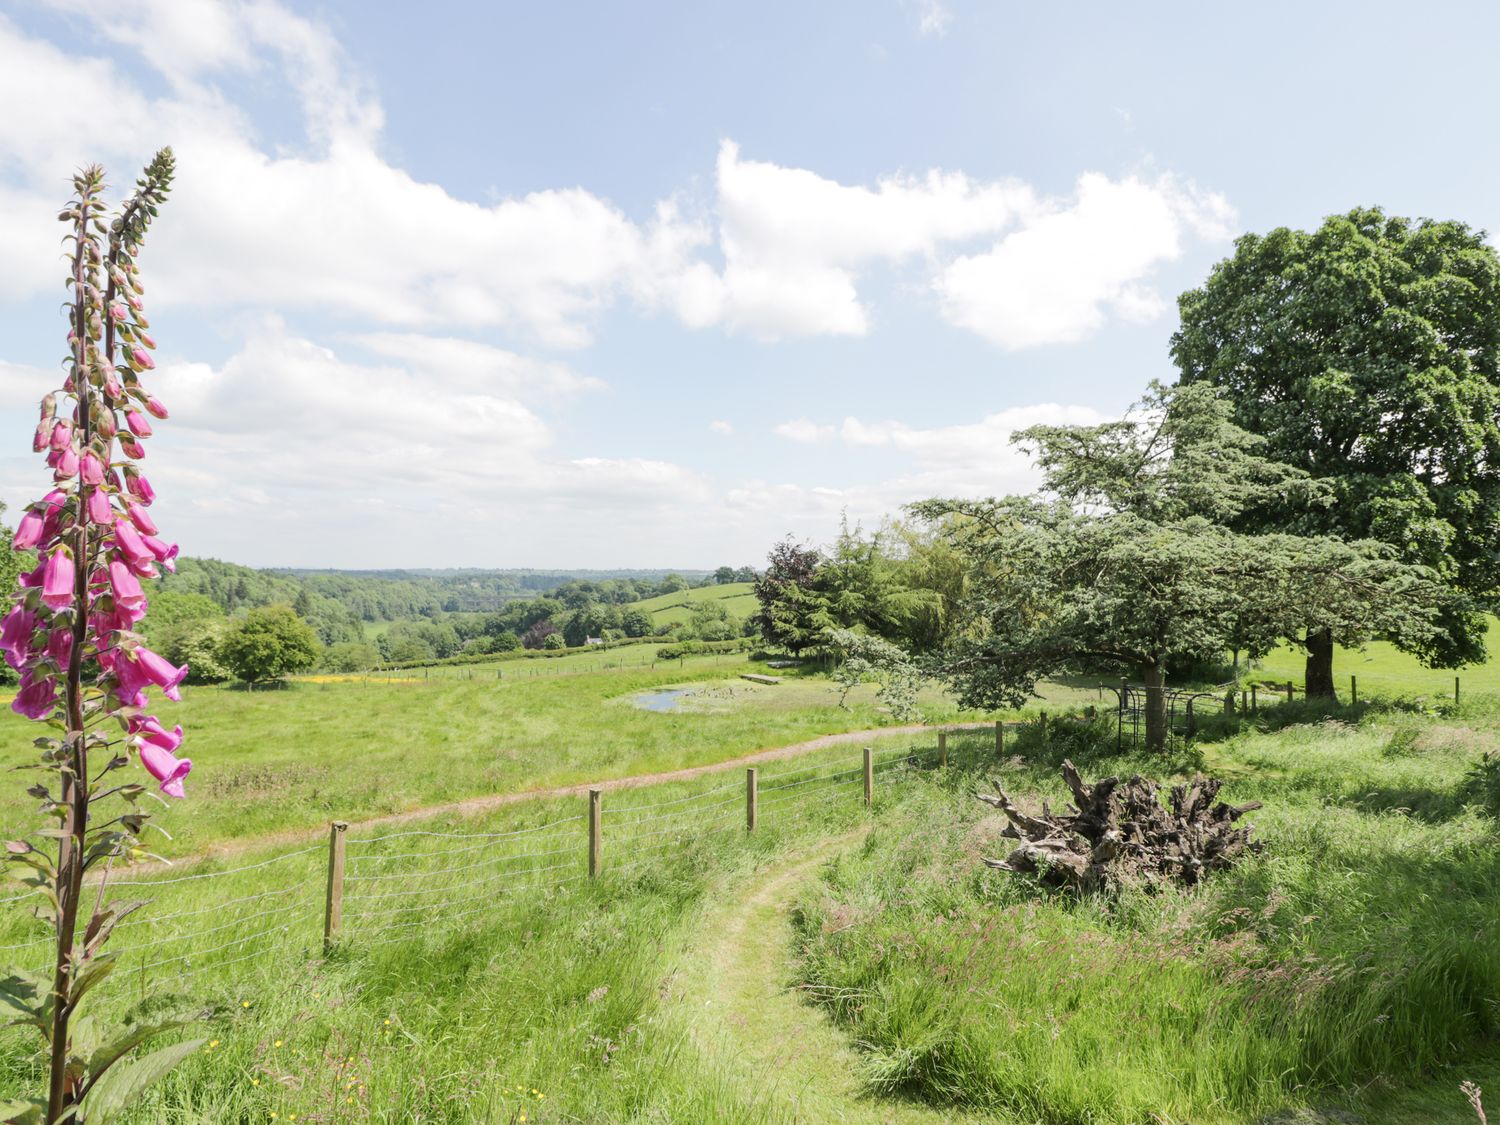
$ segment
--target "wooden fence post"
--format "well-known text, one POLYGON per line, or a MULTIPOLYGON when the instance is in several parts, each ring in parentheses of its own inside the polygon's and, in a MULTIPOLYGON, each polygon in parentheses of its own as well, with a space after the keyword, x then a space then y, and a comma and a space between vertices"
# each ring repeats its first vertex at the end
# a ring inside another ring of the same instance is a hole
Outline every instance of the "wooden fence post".
POLYGON ((940 768, 946 768, 947 764, 947 731, 938 731, 938 763, 940 768))
POLYGON ((588 831, 589 835, 588 856, 588 873, 591 878, 595 878, 599 875, 602 846, 601 799, 603 790, 592 788, 588 792, 589 803, 588 808, 588 831))
POLYGON ((1193 738, 1196 734, 1196 724, 1193 699, 1191 697, 1186 700, 1186 733, 1189 738, 1193 738))
POLYGON ((324 943, 325 952, 331 949, 337 938, 341 928, 343 891, 345 867, 345 833, 348 827, 347 822, 335 821, 330 824, 329 848, 325 910, 324 943))
POLYGON ((1286 686, 1286 696, 1288 705, 1294 701, 1294 689, 1292 681, 1287 681, 1286 686))
POLYGON ((1252 713, 1258 712, 1258 686, 1252 683, 1251 688, 1251 701, 1250 708, 1252 713))
POLYGON ((995 727, 995 732, 996 752, 997 758, 1003 759, 1004 755, 1004 724, 1003 720, 996 720, 995 727))
POLYGON ((1044 709, 1039 714, 1039 722, 1040 740, 1044 745, 1047 740, 1047 715, 1044 709))
POLYGON ((1455 705, 1458 705, 1460 701, 1460 677, 1455 675, 1454 684, 1454 699, 1455 705))
POLYGON ((867 745, 863 750, 863 793, 864 803, 867 807, 872 804, 873 794, 873 748, 867 745))
POLYGON ((1351 706, 1356 705, 1358 701, 1357 690, 1357 676, 1351 673, 1351 706))
POLYGON ((746 769, 746 822, 747 830, 752 832, 756 829, 758 813, 758 777, 756 768, 752 767, 746 769))

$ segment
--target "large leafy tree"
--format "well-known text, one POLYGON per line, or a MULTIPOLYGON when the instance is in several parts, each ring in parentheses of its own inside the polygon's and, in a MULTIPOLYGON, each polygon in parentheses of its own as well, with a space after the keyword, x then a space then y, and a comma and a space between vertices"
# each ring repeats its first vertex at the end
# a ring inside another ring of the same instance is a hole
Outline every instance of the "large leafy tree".
POLYGON ((1148 746, 1159 747, 1166 738, 1165 677, 1169 663, 1217 657, 1230 646, 1263 653, 1284 636, 1305 634, 1309 622, 1324 622, 1343 643, 1359 643, 1380 633, 1417 645, 1428 641, 1440 587, 1425 569, 1401 563, 1385 545, 1323 537, 1238 533, 1226 525, 1261 503, 1290 501, 1316 506, 1319 489, 1306 475, 1260 455, 1258 440, 1229 421, 1229 407, 1211 387, 1191 386, 1169 391, 1155 387, 1139 411, 1122 421, 1094 427, 1038 427, 1019 433, 1016 440, 1035 453, 1047 482, 1042 496, 971 501, 933 500, 915 506, 915 512, 939 525, 953 547, 969 561, 968 617, 935 665, 958 689, 967 706, 1017 706, 1044 676, 1110 661, 1141 676, 1146 686, 1148 746))
MULTIPOLYGON (((1420 637, 1392 637, 1431 665, 1452 666, 1483 658, 1485 618, 1500 580, 1500 260, 1482 233, 1457 222, 1411 221, 1370 207, 1331 217, 1312 233, 1284 228, 1244 236, 1203 286, 1180 297, 1181 325, 1171 349, 1184 383, 1208 383, 1226 392, 1236 424, 1265 439, 1264 454, 1329 482, 1332 503, 1310 504, 1298 494, 1247 507, 1234 520, 1244 532, 1278 529, 1383 541, 1404 561, 1428 566, 1456 596, 1445 598, 1437 629, 1420 637)), ((1315 695, 1333 693, 1334 622, 1312 621, 1300 640, 1307 649, 1306 689, 1315 695)))
POLYGON ((273 680, 312 668, 321 653, 317 633, 288 606, 283 604, 255 608, 228 633, 220 644, 220 657, 234 674, 247 683, 273 680))

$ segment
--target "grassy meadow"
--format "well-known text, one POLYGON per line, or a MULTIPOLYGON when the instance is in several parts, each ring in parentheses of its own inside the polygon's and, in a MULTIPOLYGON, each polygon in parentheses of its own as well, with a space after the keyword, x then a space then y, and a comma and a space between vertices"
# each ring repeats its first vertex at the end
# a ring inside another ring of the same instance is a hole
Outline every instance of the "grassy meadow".
MULTIPOLYGON (((1361 696, 1372 694, 1390 698, 1424 696, 1434 700, 1452 699, 1455 675, 1461 679, 1461 694, 1482 694, 1500 698, 1500 660, 1455 670, 1426 668, 1387 642, 1373 642, 1362 649, 1337 648, 1334 661, 1335 684, 1342 697, 1347 700, 1351 674, 1356 676, 1361 696)), ((1283 646, 1268 655, 1250 671, 1250 675, 1278 682, 1291 681, 1300 687, 1304 679, 1305 655, 1301 650, 1283 646)), ((1487 641, 1491 646, 1500 645, 1500 622, 1491 617, 1487 641)))
MULTIPOLYGON (((738 678, 751 666, 739 654, 563 676, 568 659, 582 664, 584 656, 536 663, 565 665, 545 676, 497 678, 491 666, 477 665, 470 679, 451 667, 432 677, 336 678, 295 682, 285 689, 248 691, 236 686, 185 687, 182 705, 163 705, 162 718, 182 723, 190 735, 183 750, 196 764, 187 784, 190 796, 158 819, 174 838, 154 841, 153 850, 168 856, 187 856, 221 844, 319 831, 332 819, 355 821, 479 797, 695 766, 827 734, 890 724, 869 686, 838 707, 838 690, 822 677, 789 675, 778 685, 758 685, 738 678), (638 694, 684 685, 697 692, 683 710, 657 713, 631 705, 638 694)), ((0 715, 0 744, 5 762, 24 763, 32 752, 33 725, 7 711, 0 715)), ((0 792, 0 822, 17 827, 30 822, 32 801, 15 785, 0 792)), ((924 697, 924 711, 933 720, 960 718, 951 701, 936 691, 924 697)))
MULTIPOLYGON (((685 1000, 679 985, 703 909, 782 856, 873 822, 913 784, 960 784, 958 764, 994 747, 991 735, 955 735, 950 750, 953 771, 936 773, 932 735, 880 744, 874 812, 861 805, 858 747, 836 748, 764 768, 758 831, 744 832, 743 777, 735 773, 607 796, 600 879, 585 879, 586 837, 573 804, 535 801, 478 816, 434 818, 389 834, 351 832, 343 941, 328 958, 320 953, 322 849, 268 864, 259 852, 236 858, 221 878, 117 889, 120 896, 152 894, 155 921, 122 938, 124 961, 108 1001, 118 1009, 148 993, 160 1009, 178 1002, 211 1007, 196 1054, 128 1117, 133 1123, 304 1121, 341 1122, 788 1121, 772 1090, 757 1091, 714 1054, 692 1045, 697 999, 685 1000), (475 851, 475 835, 518 832, 475 851), (171 935, 190 929, 203 935, 184 942, 171 935), (165 969, 141 969, 174 956, 165 969), (187 954, 230 944, 212 955, 187 954)), ((0 1036, 0 1096, 16 1093, 40 1073, 28 1038, 10 1030, 0 1036)), ((12 915, 0 936, 8 949, 44 931, 12 915)))
POLYGON ((690 620, 694 608, 703 603, 721 604, 731 618, 746 618, 758 611, 759 605, 753 593, 753 584, 746 582, 697 587, 631 603, 625 608, 641 610, 651 615, 653 623, 658 626, 672 623, 685 624, 690 620))
POLYGON ((1288 1108, 1360 1114, 1284 1120, 1475 1121, 1457 1086, 1465 1078, 1500 1079, 1500 855, 1495 782, 1487 793, 1469 775, 1480 755, 1499 746, 1500 713, 1472 711, 1439 720, 1377 709, 1326 713, 1300 704, 1260 721, 1283 729, 1244 728, 1165 763, 1114 752, 1112 732, 1098 727, 1065 731, 1044 747, 1033 736, 998 774, 1011 792, 1063 800, 1057 765, 1068 755, 1092 775, 1207 771, 1231 778, 1225 800, 1266 802, 1251 818, 1266 850, 1199 890, 1125 894, 1116 902, 1043 893, 1030 880, 986 868, 981 857, 1006 855, 1002 819, 981 803, 927 788, 916 792, 858 848, 845 853, 798 902, 799 980, 865 1050, 865 1077, 883 1091, 1023 1122, 1258 1122, 1288 1108))
MULTIPOLYGON (((360 821, 492 795, 699 765, 828 733, 892 725, 869 686, 838 707, 838 688, 810 671, 758 686, 738 678, 755 664, 741 655, 610 666, 636 654, 628 649, 534 662, 549 674, 445 667, 428 677, 310 677, 277 691, 192 687, 172 713, 191 730, 189 795, 159 819, 173 835, 154 850, 192 862, 112 875, 113 895, 150 903, 120 931, 121 964, 104 1004, 207 1007, 200 1048, 129 1117, 130 1122, 601 1122, 990 1121, 1015 1125, 1222 1125, 1327 1121, 1406 1124, 1474 1122, 1457 1084, 1469 1078, 1500 1091, 1500 780, 1481 784, 1475 763, 1500 747, 1500 709, 1477 685, 1462 703, 1266 706, 1255 716, 1205 715, 1201 740, 1162 759, 1115 749, 1111 721, 1053 723, 1045 745, 1029 715, 1076 713, 1101 698, 1092 680, 1047 686, 997 758, 992 732, 953 733, 942 770, 933 733, 875 738, 875 805, 863 808, 857 742, 761 765, 759 827, 746 834, 742 771, 604 794, 602 877, 588 879, 585 799, 530 799, 482 811, 447 810, 384 826, 360 821), (1266 850, 1198 890, 1071 900, 982 865, 1005 850, 997 817, 971 796, 994 775, 1027 800, 1059 798, 1062 756, 1087 773, 1217 774, 1230 780, 1226 799, 1266 802, 1252 817, 1266 850), (327 821, 349 819, 343 928, 332 954, 321 951, 327 821), (685 688, 682 710, 644 711, 637 697, 685 688)), ((46 962, 45 929, 15 900, 0 904, 0 961, 35 968, 46 962)), ((0 1098, 34 1084, 39 1065, 28 1038, 0 1033, 0 1098)), ((24 761, 30 726, 7 716, 7 762, 24 761)), ((931 721, 967 719, 941 691, 921 699, 931 721)), ((4 821, 23 830, 35 814, 7 793, 4 821)))

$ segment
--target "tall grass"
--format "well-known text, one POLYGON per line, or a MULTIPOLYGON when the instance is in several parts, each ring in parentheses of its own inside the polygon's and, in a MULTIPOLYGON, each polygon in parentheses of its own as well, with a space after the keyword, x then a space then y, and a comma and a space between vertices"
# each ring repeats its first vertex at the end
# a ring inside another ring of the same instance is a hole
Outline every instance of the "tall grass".
MULTIPOLYGON (((693 1046, 672 988, 701 906, 712 896, 729 896, 757 865, 863 821, 858 748, 839 747, 762 769, 760 825, 753 836, 744 832, 743 777, 714 777, 606 795, 603 877, 581 878, 587 842, 578 802, 542 802, 401 826, 404 834, 350 841, 344 941, 326 958, 320 948, 322 855, 297 853, 264 867, 256 853, 234 861, 248 870, 164 884, 152 893, 141 935, 132 934, 114 1003, 122 1006, 148 995, 162 1008, 188 1002, 211 1010, 206 1048, 154 1091, 130 1120, 141 1123, 305 1121, 391 1122, 580 1121, 784 1121, 781 1107, 749 1098, 718 1061, 693 1046), (243 896, 284 885, 299 906, 287 931, 214 956, 199 955, 145 974, 139 964, 264 929, 260 903, 234 906, 243 896), (477 834, 500 832, 504 854, 527 858, 511 879, 493 882, 489 843, 478 851, 477 834), (566 870, 537 877, 555 862, 535 855, 555 848, 567 855, 566 870), (215 937, 178 944, 192 926, 213 926, 215 937)), ((876 787, 884 807, 893 807, 919 775, 907 759, 931 764, 936 742, 926 737, 880 748, 876 787)), ((37 1080, 40 1064, 30 1038, 0 1033, 0 1101, 37 1080)), ((965 746, 993 745, 984 735, 953 738, 949 758, 957 765, 965 746)), ((34 936, 16 917, 0 933, 8 941, 34 936)), ((231 865, 194 866, 195 875, 231 865)))
MULTIPOLYGON (((1196 892, 1128 893, 1115 901, 1044 894, 1027 881, 983 867, 980 856, 1005 854, 998 823, 981 805, 918 793, 799 905, 802 975, 867 1051, 874 1086, 1043 1122, 1236 1121, 1373 1082, 1411 1082, 1444 1063, 1484 1050, 1500 1025, 1500 843, 1494 823, 1463 800, 1464 775, 1485 735, 1372 715, 1360 727, 1333 722, 1237 736, 1211 748, 1215 765, 1232 777, 1230 800, 1263 799, 1268 807, 1254 817, 1266 851, 1196 892)), ((1054 765, 1068 752, 1095 773, 1162 772, 1162 764, 1116 755, 1103 728, 1068 733, 1066 745, 1025 746, 1007 787, 1059 796, 1054 765)))

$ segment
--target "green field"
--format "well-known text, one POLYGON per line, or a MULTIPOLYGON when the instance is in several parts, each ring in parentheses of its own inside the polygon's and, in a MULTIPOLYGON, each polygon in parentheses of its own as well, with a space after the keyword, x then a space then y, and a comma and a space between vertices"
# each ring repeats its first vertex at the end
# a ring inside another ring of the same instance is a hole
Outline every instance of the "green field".
MULTIPOLYGON (((160 708, 189 728, 190 798, 163 812, 153 850, 185 862, 113 875, 113 895, 150 902, 116 941, 123 961, 105 1001, 117 1010, 141 996, 214 1008, 198 1052, 129 1118, 131 1124, 258 1121, 381 1122, 572 1122, 992 1121, 1015 1125, 1255 1124, 1303 1120, 1471 1124, 1460 1080, 1500 1087, 1500 914, 1497 821, 1472 773, 1483 752, 1500 747, 1500 708, 1477 687, 1460 708, 1265 706, 1257 716, 1213 715, 1200 742, 1158 760, 1116 751, 1110 723, 1013 726, 1000 759, 992 731, 952 734, 947 769, 938 769, 933 733, 874 738, 875 804, 863 809, 858 743, 759 765, 760 823, 747 835, 741 770, 603 795, 603 876, 587 879, 587 799, 574 796, 434 812, 387 826, 359 821, 494 795, 704 764, 826 733, 890 725, 868 685, 842 710, 828 678, 804 672, 767 686, 739 679, 754 664, 741 654, 651 664, 656 645, 543 660, 304 680, 280 690, 191 687, 182 706, 160 708), (1266 802, 1254 819, 1267 850, 1200 890, 1078 901, 1049 894, 980 862, 1004 848, 995 817, 971 795, 998 773, 1029 800, 1059 797, 1056 765, 1066 754, 1090 774, 1215 772, 1230 779, 1229 799, 1266 802), (331 956, 321 954, 327 827, 332 819, 350 820, 343 931, 331 956), (635 697, 668 689, 688 691, 680 712, 642 711, 635 697)), ((20 900, 0 907, 0 957, 26 968, 45 962, 47 937, 20 900)), ((21 1031, 0 1033, 0 1099, 34 1082, 39 1062, 21 1031)), ((1055 717, 1099 702, 1093 681, 1046 685, 1035 706, 1055 717)), ((6 762, 24 762, 35 727, 5 718, 6 762)), ((0 807, 14 835, 36 819, 27 799, 6 794, 0 807)), ((927 690, 921 702, 929 719, 966 718, 942 692, 927 690)), ((1393 678, 1412 675, 1410 661, 1385 653, 1393 678)))
POLYGON ((675 623, 685 624, 690 620, 694 607, 706 602, 720 603, 732 618, 747 618, 759 609, 758 603, 753 594, 753 583, 730 583, 721 585, 693 588, 632 603, 627 608, 643 610, 651 615, 654 624, 659 625, 675 623))
MULTIPOLYGON (((1348 690, 1350 674, 1356 676, 1361 695, 1368 693, 1389 697, 1405 696, 1412 697, 1452 698, 1455 677, 1460 677, 1462 693, 1500 695, 1500 659, 1462 669, 1428 669, 1387 642, 1374 642, 1362 650, 1337 649, 1334 661, 1335 683, 1342 695, 1348 690)), ((1251 673, 1279 682, 1291 680, 1299 689, 1303 681, 1305 661, 1303 651, 1284 646, 1267 656, 1251 673)), ((1500 623, 1491 617, 1487 642, 1492 646, 1500 645, 1500 623)))
MULTIPOLYGON (((189 731, 183 751, 196 766, 187 783, 191 799, 174 804, 161 821, 175 839, 152 849, 179 856, 225 842, 316 830, 332 819, 360 819, 483 796, 698 765, 829 733, 889 723, 868 687, 852 695, 847 710, 839 708, 837 690, 826 679, 791 677, 777 686, 756 685, 738 678, 750 665, 742 654, 700 657, 649 667, 583 671, 604 658, 582 655, 537 663, 536 678, 520 676, 509 662, 502 681, 491 664, 476 666, 477 678, 463 678, 464 668, 433 669, 433 679, 422 679, 420 668, 385 678, 329 678, 328 682, 302 681, 282 690, 246 691, 237 687, 187 687, 182 705, 163 704, 158 713, 189 731), (681 683, 721 684, 732 693, 733 705, 706 711, 654 713, 631 706, 634 695, 681 683)), ((35 727, 7 711, 0 718, 0 741, 6 763, 26 761, 35 727)), ((0 791, 0 814, 9 825, 27 822, 31 802, 16 786, 0 791)), ((957 709, 939 693, 929 693, 925 706, 931 718, 955 718, 957 709)))

